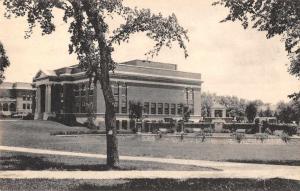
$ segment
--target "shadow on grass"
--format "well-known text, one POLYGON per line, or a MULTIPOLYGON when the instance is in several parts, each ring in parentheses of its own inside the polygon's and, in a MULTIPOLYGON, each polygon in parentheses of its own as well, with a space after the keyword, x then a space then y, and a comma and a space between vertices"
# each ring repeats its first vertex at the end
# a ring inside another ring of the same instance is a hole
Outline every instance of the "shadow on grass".
MULTIPOLYGON (((106 164, 98 164, 88 165, 84 164, 76 165, 54 162, 43 160, 43 158, 41 157, 37 157, 21 155, 15 155, 13 156, 5 156, 0 157, 0 170, 67 170, 74 171, 72 170, 93 171, 101 171, 112 170, 106 164)), ((137 170, 133 167, 121 167, 119 168, 112 169, 115 170, 137 170)))
POLYGON ((167 191, 179 191, 188 190, 211 191, 256 191, 260 190, 269 191, 296 191, 300 190, 300 182, 291 180, 279 179, 258 180, 250 179, 193 179, 185 180, 163 179, 138 179, 136 180, 130 180, 125 183, 114 185, 97 186, 97 183, 92 184, 90 183, 83 183, 78 186, 73 188, 72 190, 77 191, 83 191, 87 190, 91 191, 102 190, 111 190, 134 191, 147 191, 158 191, 162 190, 167 191))
POLYGON ((281 165, 296 166, 300 166, 300 160, 271 160, 267 161, 261 160, 225 160, 228 162, 232 162, 245 163, 262 164, 277 165, 281 165))

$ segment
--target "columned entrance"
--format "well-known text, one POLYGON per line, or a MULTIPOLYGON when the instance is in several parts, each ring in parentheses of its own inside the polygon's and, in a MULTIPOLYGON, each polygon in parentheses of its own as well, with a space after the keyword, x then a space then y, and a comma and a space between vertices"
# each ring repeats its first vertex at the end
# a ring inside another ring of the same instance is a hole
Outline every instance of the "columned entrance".
POLYGON ((36 87, 36 106, 35 119, 40 119, 47 120, 49 116, 53 116, 54 114, 52 113, 51 104, 52 99, 51 95, 51 91, 52 85, 50 84, 46 84, 44 85, 40 85, 36 87))

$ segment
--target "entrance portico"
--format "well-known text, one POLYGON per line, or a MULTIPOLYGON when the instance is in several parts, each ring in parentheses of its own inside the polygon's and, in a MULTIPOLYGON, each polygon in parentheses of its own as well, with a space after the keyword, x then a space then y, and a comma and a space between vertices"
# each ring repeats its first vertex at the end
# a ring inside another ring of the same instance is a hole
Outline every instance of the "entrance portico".
POLYGON ((36 98, 36 104, 35 119, 40 119, 47 120, 49 116, 53 116, 56 115, 52 112, 51 103, 52 98, 51 93, 52 85, 50 84, 46 84, 42 85, 38 85, 36 88, 37 95, 36 98))

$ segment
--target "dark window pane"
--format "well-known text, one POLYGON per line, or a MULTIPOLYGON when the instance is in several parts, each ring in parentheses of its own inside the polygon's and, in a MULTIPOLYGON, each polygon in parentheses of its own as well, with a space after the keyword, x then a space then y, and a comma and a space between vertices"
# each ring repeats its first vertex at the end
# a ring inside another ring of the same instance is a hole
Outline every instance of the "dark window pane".
POLYGON ((167 103, 165 103, 165 114, 168 115, 169 115, 169 104, 167 103))
POLYGON ((151 114, 156 114, 156 103, 151 103, 151 114))
POLYGON ((145 114, 149 114, 149 102, 145 102, 144 105, 144 112, 145 114))
POLYGON ((163 104, 162 103, 158 103, 158 114, 163 114, 163 104))

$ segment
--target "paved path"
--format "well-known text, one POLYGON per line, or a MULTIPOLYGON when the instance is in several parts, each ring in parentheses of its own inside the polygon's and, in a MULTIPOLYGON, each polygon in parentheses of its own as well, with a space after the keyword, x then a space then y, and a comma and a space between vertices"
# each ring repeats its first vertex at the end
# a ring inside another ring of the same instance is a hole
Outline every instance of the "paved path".
MULTIPOLYGON (((120 160, 143 161, 174 164, 185 165, 193 165, 218 169, 222 171, 0 171, 0 178, 36 178, 71 179, 119 179, 150 178, 254 178, 258 179, 279 178, 291 179, 300 181, 300 166, 273 165, 255 164, 210 161, 198 160, 174 159, 162 158, 146 157, 124 156, 120 156, 120 160)), ((107 155, 98 154, 82 153, 62 151, 27 148, 20 147, 0 146, 0 150, 4 151, 28 153, 51 155, 57 155, 105 159, 107 155)))

